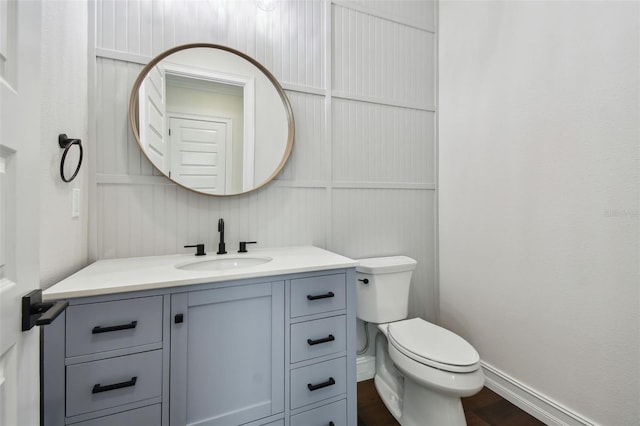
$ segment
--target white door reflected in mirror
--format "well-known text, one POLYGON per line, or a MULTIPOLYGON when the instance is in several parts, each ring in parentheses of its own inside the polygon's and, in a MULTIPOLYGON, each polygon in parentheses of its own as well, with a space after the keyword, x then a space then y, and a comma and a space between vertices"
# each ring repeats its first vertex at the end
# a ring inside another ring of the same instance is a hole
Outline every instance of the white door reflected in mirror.
MULTIPOLYGON (((170 117, 170 165, 169 175, 172 179, 183 186, 189 187, 202 192, 214 194, 219 193, 232 193, 232 168, 231 159, 227 160, 227 152, 231 152, 231 121, 201 120, 170 117)), ((241 161, 239 167, 243 167, 241 161)))
POLYGON ((156 57, 142 70, 131 93, 129 116, 133 132, 144 154, 159 171, 179 185, 197 192, 212 195, 230 195, 243 193, 259 188, 274 178, 286 163, 293 145, 294 125, 290 104, 279 83, 264 67, 248 56, 227 47, 205 44, 178 46, 156 57))

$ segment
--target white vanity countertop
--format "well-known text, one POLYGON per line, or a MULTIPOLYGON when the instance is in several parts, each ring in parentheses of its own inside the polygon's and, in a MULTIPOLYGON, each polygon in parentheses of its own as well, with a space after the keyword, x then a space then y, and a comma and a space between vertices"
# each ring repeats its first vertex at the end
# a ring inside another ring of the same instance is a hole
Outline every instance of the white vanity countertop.
POLYGON ((225 255, 209 254, 205 256, 196 256, 190 254, 99 260, 43 291, 42 301, 102 295, 135 291, 166 288, 239 279, 254 278, 286 274, 354 267, 359 263, 355 260, 312 246, 275 248, 270 249, 250 248, 248 253, 239 254, 230 252, 225 255), (220 270, 182 270, 175 267, 186 263, 228 258, 239 258, 242 257, 271 257, 271 261, 258 265, 243 268, 220 270))

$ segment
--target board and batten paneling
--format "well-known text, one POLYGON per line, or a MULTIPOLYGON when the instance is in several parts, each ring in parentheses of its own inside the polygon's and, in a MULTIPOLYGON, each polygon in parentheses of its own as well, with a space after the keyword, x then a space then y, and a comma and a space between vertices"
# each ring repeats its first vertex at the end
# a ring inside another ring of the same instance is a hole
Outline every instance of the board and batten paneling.
POLYGON ((433 33, 400 24, 355 10, 335 5, 333 11, 333 87, 335 95, 357 96, 384 102, 393 102, 425 109, 433 109, 435 102, 435 63, 433 59, 435 55, 435 38, 433 33), (421 47, 419 51, 415 51, 417 46, 421 47))
POLYGON ((413 184, 432 184, 435 178, 435 159, 433 155, 435 147, 435 124, 433 112, 336 98, 333 102, 333 180, 341 181, 391 182, 413 184))
POLYGON ((96 0, 94 108, 97 118, 93 124, 95 134, 96 228, 92 244, 97 258, 101 259, 189 252, 183 245, 203 242, 211 254, 217 250, 217 221, 221 216, 226 222, 227 251, 234 252, 240 240, 257 240, 260 246, 316 245, 355 258, 401 254, 418 259, 412 287, 410 314, 433 320, 437 315, 436 249, 435 26, 435 3, 428 1, 276 1, 273 12, 260 9, 255 1, 192 1, 96 0), (213 197, 196 194, 175 185, 159 174, 140 152, 128 125, 128 99, 135 77, 150 58, 173 46, 193 42, 224 44, 254 57, 275 75, 288 93, 296 121, 296 138, 291 158, 275 181, 256 192, 232 197, 213 197))
POLYGON ((96 34, 96 48, 146 57, 151 57, 177 45, 198 42, 207 42, 225 45, 241 51, 254 58, 284 82, 319 88, 324 86, 325 65, 324 61, 325 39, 324 33, 325 11, 324 1, 276 1, 277 7, 271 11, 265 11, 257 7, 255 0, 215 0, 205 1, 183 0, 164 1, 154 0, 96 0, 97 29, 96 34))
MULTIPOLYGON (((347 3, 352 8, 362 7, 374 10, 389 20, 395 21, 406 25, 433 32, 435 30, 436 16, 434 3, 429 1, 403 0, 380 1, 364 0, 352 0, 347 3)), ((344 2, 336 1, 339 4, 344 2)))
POLYGON ((276 179, 290 181, 327 183, 330 177, 328 141, 326 133, 325 115, 325 97, 306 93, 286 91, 294 113, 295 125, 295 144, 288 162, 276 179))
POLYGON ((400 254, 409 255, 418 261, 410 291, 410 313, 421 313, 427 319, 434 321, 438 302, 434 275, 435 263, 435 221, 432 213, 435 208, 435 191, 404 189, 362 189, 347 188, 333 190, 333 200, 334 220, 332 234, 333 250, 353 258, 362 258, 400 254), (341 210, 350 212, 344 215, 341 210))
POLYGON ((256 241, 260 242, 269 241, 268 246, 315 245, 321 247, 327 247, 325 224, 329 215, 325 188, 295 188, 283 187, 276 183, 260 191, 232 197, 210 197, 193 193, 175 185, 149 184, 101 184, 98 203, 102 210, 98 216, 99 238, 99 250, 104 258, 112 258, 159 255, 190 251, 182 247, 186 244, 205 243, 207 252, 211 254, 216 253, 218 240, 217 223, 220 217, 225 218, 227 251, 233 254, 237 249, 239 241, 256 241))

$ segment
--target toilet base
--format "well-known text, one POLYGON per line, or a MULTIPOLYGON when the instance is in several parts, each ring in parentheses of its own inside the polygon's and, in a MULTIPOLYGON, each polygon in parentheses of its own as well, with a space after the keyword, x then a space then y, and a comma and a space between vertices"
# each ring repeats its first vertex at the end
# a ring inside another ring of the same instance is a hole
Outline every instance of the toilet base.
POLYGON ((374 384, 377 392, 383 402, 388 410, 398 422, 400 422, 402 403, 403 402, 402 397, 399 396, 393 388, 388 385, 385 381, 381 379, 381 376, 377 375, 374 378, 374 384))
POLYGON ((460 398, 440 393, 419 385, 413 381, 405 377, 404 386, 405 385, 402 415, 399 422, 403 426, 439 426, 443 425, 452 426, 466 426, 466 421, 462 405, 460 398))
POLYGON ((400 421, 402 406, 404 386, 404 378, 400 372, 395 368, 388 355, 387 348, 387 339, 382 333, 378 333, 375 339, 376 353, 374 382, 376 390, 387 408, 396 419, 400 421))
POLYGON ((460 398, 457 398, 439 393, 418 385, 414 382, 405 378, 404 383, 404 398, 400 397, 395 389, 388 385, 380 375, 376 375, 374 382, 377 391, 388 410, 402 426, 466 426, 466 421, 460 398))
POLYGON ((466 422, 460 396, 448 392, 444 392, 440 389, 434 389, 417 383, 402 373, 394 364, 389 356, 387 338, 380 332, 376 337, 376 373, 374 379, 376 389, 386 407, 402 426, 465 426, 466 422))

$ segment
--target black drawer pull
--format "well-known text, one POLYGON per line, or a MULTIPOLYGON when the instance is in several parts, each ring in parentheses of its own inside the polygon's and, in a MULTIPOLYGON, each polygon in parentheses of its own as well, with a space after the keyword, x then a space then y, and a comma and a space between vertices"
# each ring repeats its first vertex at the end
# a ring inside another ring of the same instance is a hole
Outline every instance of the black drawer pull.
POLYGON ((332 292, 328 292, 328 293, 320 295, 307 295, 307 299, 310 300, 316 300, 320 299, 329 298, 335 297, 335 294, 332 292))
POLYGON ((133 376, 129 381, 102 386, 99 384, 95 384, 92 390, 92 394, 94 394, 114 390, 129 387, 135 386, 137 380, 137 376, 133 376))
POLYGON ((313 391, 326 387, 334 385, 336 382, 331 376, 328 381, 314 385, 313 385, 309 383, 307 386, 309 390, 309 391, 313 391))
POLYGON ((334 423, 335 422, 330 421, 328 425, 329 426, 335 426, 334 423))
POLYGON ((138 321, 132 321, 131 323, 127 324, 112 326, 105 327, 97 326, 92 329, 92 334, 97 334, 115 331, 117 331, 136 328, 137 322, 138 321))
POLYGON ((307 339, 307 343, 311 346, 323 343, 330 342, 335 340, 335 337, 331 334, 325 338, 315 340, 309 339, 307 339))

